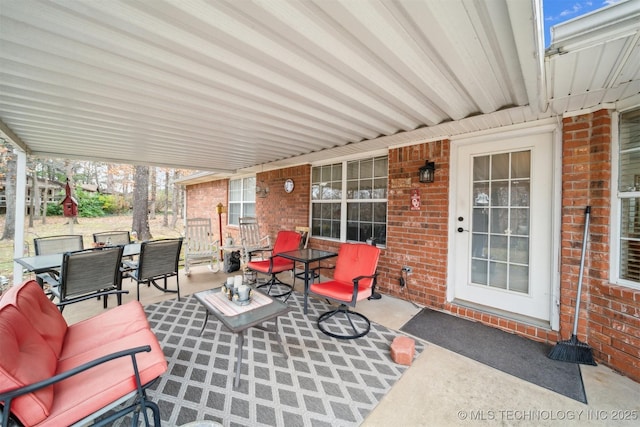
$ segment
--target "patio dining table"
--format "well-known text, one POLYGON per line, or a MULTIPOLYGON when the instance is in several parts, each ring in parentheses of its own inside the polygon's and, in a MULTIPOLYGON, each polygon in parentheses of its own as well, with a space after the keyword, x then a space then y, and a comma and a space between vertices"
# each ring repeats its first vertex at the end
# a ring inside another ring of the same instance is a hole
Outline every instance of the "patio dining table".
POLYGON ((308 292, 312 276, 310 268, 310 263, 317 262, 338 256, 336 252, 325 251, 316 249, 305 248, 292 251, 278 253, 278 256, 302 263, 304 266, 304 305, 303 310, 304 314, 307 314, 307 308, 308 292))
MULTIPOLYGON (((23 266, 28 271, 38 274, 61 268, 63 259, 63 253, 59 253, 55 254, 39 255, 17 258, 13 260, 23 266)), ((124 244, 123 257, 137 255, 140 253, 141 243, 132 243, 125 245, 124 244)))

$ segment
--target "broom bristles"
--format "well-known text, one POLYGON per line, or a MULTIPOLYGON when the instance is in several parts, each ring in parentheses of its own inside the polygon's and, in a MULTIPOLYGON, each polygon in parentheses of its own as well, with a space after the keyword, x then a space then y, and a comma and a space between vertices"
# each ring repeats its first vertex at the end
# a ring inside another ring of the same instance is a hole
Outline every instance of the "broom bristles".
POLYGON ((579 341, 575 335, 573 335, 569 340, 559 341, 549 352, 548 357, 554 360, 562 361, 581 364, 597 366, 597 364, 594 360, 591 347, 587 344, 579 341))

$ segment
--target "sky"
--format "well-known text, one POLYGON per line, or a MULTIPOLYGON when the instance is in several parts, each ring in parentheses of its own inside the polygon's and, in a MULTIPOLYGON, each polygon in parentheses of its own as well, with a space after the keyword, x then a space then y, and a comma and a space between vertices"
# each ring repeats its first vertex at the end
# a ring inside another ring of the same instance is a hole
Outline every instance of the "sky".
POLYGON ((544 30, 545 47, 549 46, 551 41, 550 28, 557 24, 588 13, 594 10, 602 8, 623 0, 543 0, 544 30))

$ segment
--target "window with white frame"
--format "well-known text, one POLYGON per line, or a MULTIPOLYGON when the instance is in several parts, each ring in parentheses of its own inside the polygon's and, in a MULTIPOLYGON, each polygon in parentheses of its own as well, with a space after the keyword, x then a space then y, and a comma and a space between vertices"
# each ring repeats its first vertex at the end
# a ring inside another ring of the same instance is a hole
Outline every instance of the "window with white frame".
POLYGON ((348 241, 364 242, 371 238, 375 239, 375 244, 386 245, 388 168, 388 156, 379 157, 347 161, 312 168, 311 198, 312 204, 312 223, 311 231, 313 236, 348 241))
POLYGON ((255 195, 256 177, 246 177, 244 178, 229 180, 229 202, 227 216, 229 225, 239 225, 239 218, 244 217, 255 217, 255 201, 256 193, 255 195))
POLYGON ((640 110, 637 110, 621 114, 619 120, 619 155, 618 184, 620 241, 619 242, 619 279, 632 282, 640 288, 640 110))

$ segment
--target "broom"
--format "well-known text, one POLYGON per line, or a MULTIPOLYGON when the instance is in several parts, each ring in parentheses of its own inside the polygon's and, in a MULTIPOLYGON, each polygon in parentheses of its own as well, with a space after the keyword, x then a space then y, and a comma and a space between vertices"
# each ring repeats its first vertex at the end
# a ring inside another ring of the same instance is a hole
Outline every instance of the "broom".
POLYGON ((576 301, 575 316, 572 334, 569 340, 560 341, 548 352, 548 357, 554 360, 590 365, 597 365, 594 360, 591 347, 587 344, 579 341, 576 335, 578 324, 580 303, 583 275, 584 267, 584 263, 587 241, 591 206, 587 206, 585 210, 585 223, 581 257, 576 301))

